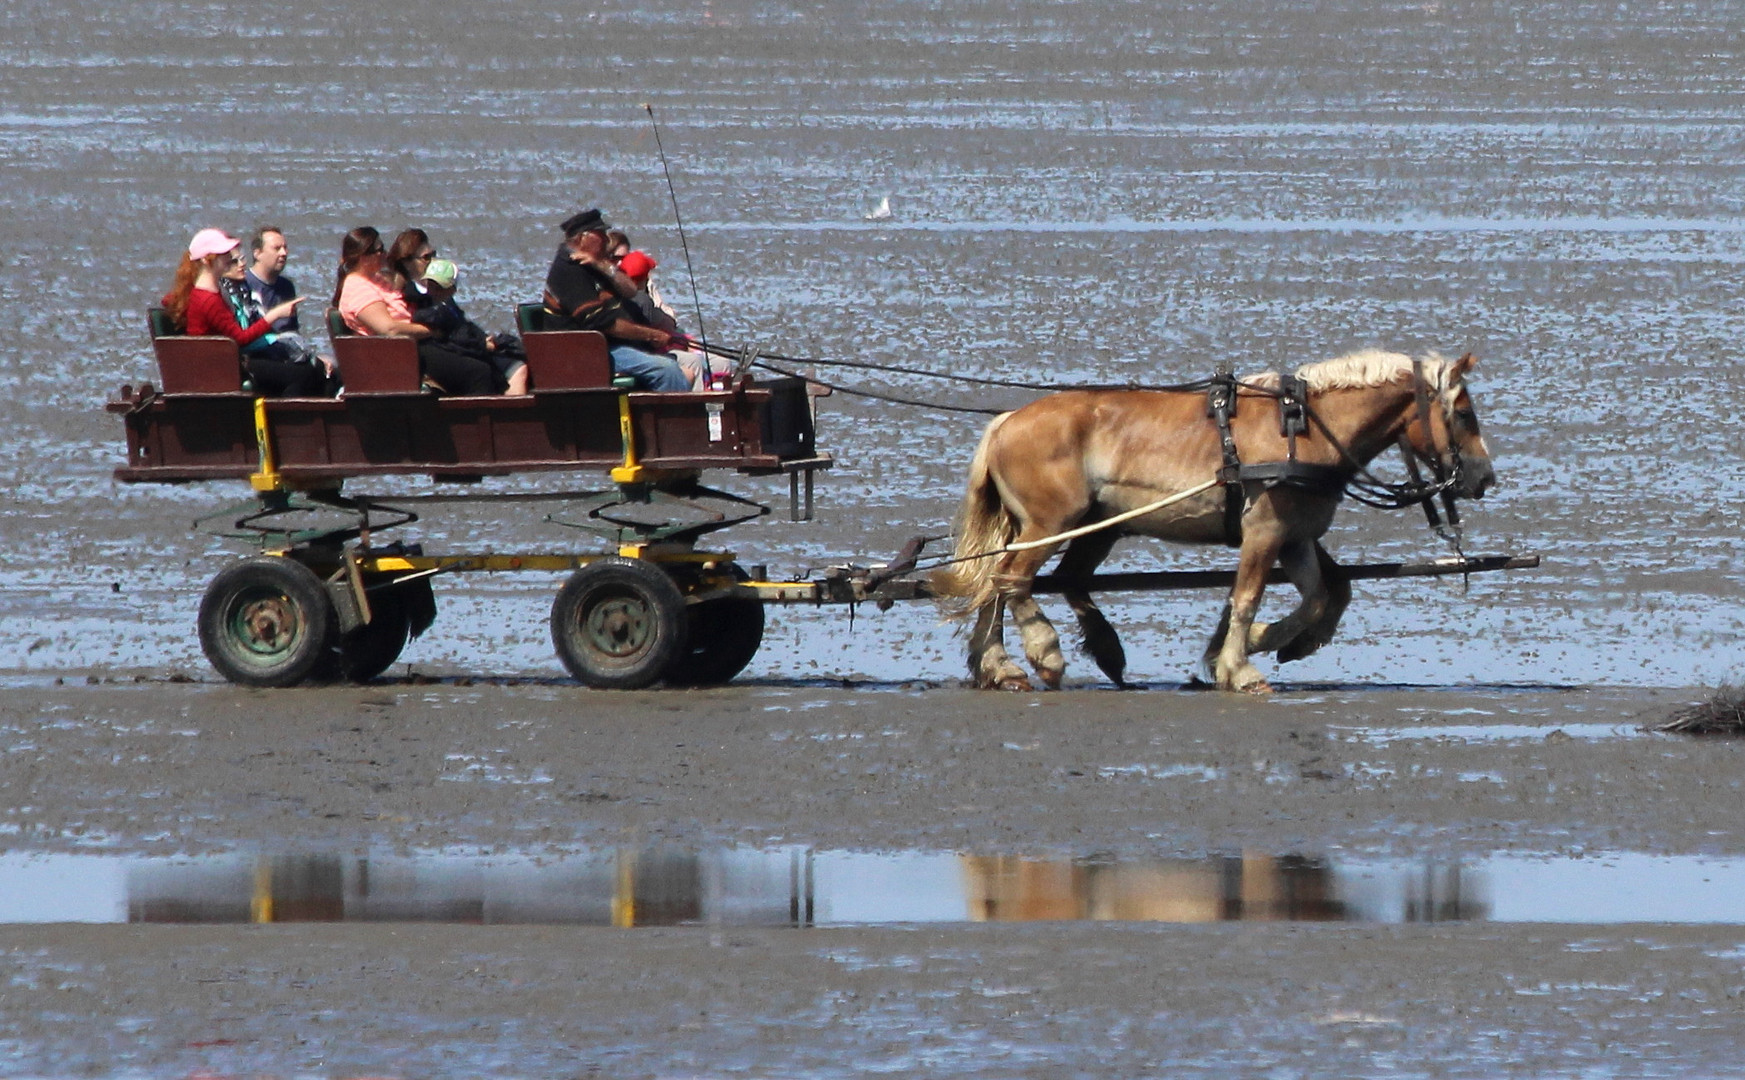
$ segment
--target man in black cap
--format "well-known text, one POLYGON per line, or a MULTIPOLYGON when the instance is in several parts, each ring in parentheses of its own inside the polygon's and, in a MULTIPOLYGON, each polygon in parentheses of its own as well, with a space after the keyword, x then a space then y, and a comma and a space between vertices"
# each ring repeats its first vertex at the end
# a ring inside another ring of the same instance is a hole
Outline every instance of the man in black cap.
POLYGON ((641 388, 659 391, 690 390, 691 381, 675 358, 665 353, 681 342, 666 332, 636 322, 623 301, 636 293, 635 286, 619 273, 608 256, 607 223, 598 209, 587 209, 562 222, 565 237, 548 272, 544 296, 545 325, 548 330, 596 330, 607 336, 615 374, 632 376, 641 388))

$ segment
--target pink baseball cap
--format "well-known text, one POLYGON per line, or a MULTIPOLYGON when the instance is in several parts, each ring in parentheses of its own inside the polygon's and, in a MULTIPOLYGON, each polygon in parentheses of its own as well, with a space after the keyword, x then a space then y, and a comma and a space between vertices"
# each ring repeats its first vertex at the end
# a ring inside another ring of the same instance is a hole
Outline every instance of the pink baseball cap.
POLYGON ((190 258, 197 260, 216 254, 234 251, 240 247, 240 240, 229 236, 221 230, 214 228, 201 229, 194 235, 188 248, 190 258))

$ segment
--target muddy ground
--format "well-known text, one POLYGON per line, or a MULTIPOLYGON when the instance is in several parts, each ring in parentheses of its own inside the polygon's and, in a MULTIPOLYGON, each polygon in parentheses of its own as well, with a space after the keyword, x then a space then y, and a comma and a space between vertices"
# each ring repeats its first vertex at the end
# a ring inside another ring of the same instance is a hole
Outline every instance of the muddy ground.
POLYGON ((690 692, 609 693, 555 685, 382 685, 266 693, 216 685, 127 685, 11 691, 0 711, 9 740, 0 777, 5 835, 45 851, 107 845, 154 853, 375 846, 557 852, 590 844, 657 841, 688 845, 793 843, 828 849, 932 849, 1005 854, 1190 854, 1238 850, 1470 855, 1506 849, 1561 854, 1574 850, 1716 855, 1745 853, 1745 825, 1713 808, 1737 790, 1745 743, 1640 735, 1633 730, 1690 695, 1598 690, 1299 691, 1267 702, 1211 692, 1067 692, 1031 695, 759 685, 690 692))
MULTIPOLYGON (((677 694, 616 694, 540 685, 384 685, 264 694, 215 685, 99 685, 13 691, 0 711, 10 738, 0 790, 13 843, 44 852, 525 853, 556 859, 585 848, 650 845, 942 851, 1028 857, 1175 858, 1234 852, 1459 859, 1507 850, 1555 856, 1621 851, 1735 858, 1745 847, 1734 806, 1745 744, 1639 735, 1632 725, 1681 699, 1673 693, 1554 689, 1507 692, 1327 690, 1254 701, 1207 693, 1076 692, 1005 697, 964 691, 762 685, 677 694)), ((1735 1075, 1745 981, 1745 930, 1732 926, 1562 925, 1546 924, 1131 923, 1040 922, 797 929, 368 925, 21 927, 0 928, 0 1033, 9 1075, 178 1075, 200 1071, 285 1075, 748 1076, 1367 1075, 1735 1075)))

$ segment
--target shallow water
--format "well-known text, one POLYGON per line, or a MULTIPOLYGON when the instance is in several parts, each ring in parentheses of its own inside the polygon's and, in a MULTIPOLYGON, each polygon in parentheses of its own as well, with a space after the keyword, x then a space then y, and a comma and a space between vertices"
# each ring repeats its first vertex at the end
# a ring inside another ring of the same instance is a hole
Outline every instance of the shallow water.
POLYGON ((1745 925, 1745 860, 1618 853, 1576 857, 1510 853, 1453 862, 1248 853, 1202 858, 1046 858, 925 851, 861 852, 794 847, 763 849, 613 848, 554 857, 523 854, 307 854, 171 857, 22 853, 0 855, 0 925, 136 923, 197 924, 333 922, 604 926, 859 927, 996 922, 1240 922, 1662 924, 1745 925))

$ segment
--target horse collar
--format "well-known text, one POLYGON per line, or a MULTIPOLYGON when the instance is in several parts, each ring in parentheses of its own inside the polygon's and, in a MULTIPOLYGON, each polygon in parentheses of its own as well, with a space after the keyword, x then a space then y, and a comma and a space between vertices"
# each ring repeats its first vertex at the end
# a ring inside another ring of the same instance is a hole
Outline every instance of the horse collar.
POLYGON ((1286 461, 1249 464, 1241 462, 1229 421, 1237 412, 1238 382, 1232 373, 1219 370, 1209 382, 1207 414, 1217 423, 1223 464, 1217 475, 1224 486, 1225 500, 1223 520, 1224 544, 1233 548, 1241 546, 1241 520, 1247 497, 1246 484, 1258 484, 1263 492, 1282 485, 1314 493, 1343 497, 1352 472, 1344 467, 1298 462, 1296 448, 1297 435, 1309 433, 1306 382, 1295 375, 1280 375, 1280 387, 1275 396, 1280 422, 1280 433, 1287 441, 1286 461))

